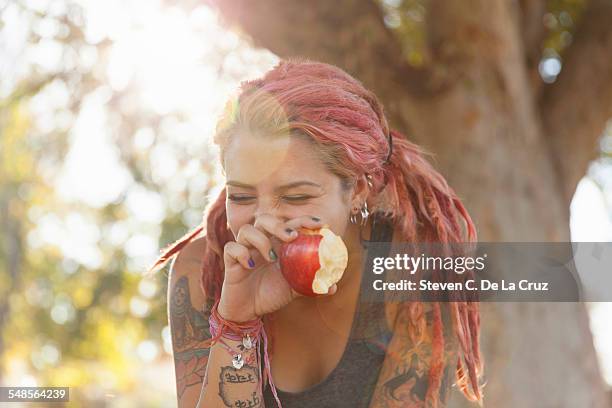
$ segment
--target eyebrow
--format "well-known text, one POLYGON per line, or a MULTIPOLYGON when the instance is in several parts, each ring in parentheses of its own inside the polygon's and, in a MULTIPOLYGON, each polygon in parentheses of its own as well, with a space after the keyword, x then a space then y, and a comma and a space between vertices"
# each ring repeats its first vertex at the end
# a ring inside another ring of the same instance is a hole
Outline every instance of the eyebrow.
MULTIPOLYGON (((310 181, 302 180, 303 181, 298 181, 286 184, 275 188, 274 191, 278 191, 285 190, 296 187, 304 185, 315 186, 313 187, 323 188, 318 184, 310 181)), ((255 187, 251 185, 239 182, 239 181, 230 180, 226 182, 226 185, 230 185, 232 186, 239 187, 247 189, 255 189, 255 187)))

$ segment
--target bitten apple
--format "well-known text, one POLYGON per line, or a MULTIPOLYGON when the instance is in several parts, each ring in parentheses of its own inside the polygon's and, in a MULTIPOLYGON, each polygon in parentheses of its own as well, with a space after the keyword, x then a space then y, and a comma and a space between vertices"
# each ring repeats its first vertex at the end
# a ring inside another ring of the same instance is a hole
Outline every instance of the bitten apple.
POLYGON ((303 295, 312 297, 321 294, 327 294, 329 288, 340 280, 346 268, 348 261, 348 254, 346 246, 340 237, 324 226, 323 228, 313 230, 301 228, 298 232, 298 237, 291 241, 282 244, 280 249, 279 262, 282 274, 295 291, 303 295))

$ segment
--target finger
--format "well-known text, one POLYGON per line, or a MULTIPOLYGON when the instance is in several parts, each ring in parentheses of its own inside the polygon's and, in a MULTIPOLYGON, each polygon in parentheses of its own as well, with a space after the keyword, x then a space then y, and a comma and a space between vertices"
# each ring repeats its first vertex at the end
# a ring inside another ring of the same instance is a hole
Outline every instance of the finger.
POLYGON ((309 215, 305 215, 303 216, 297 217, 286 222, 286 225, 290 228, 297 229, 301 227, 312 229, 317 229, 321 228, 326 225, 320 218, 315 216, 309 215))
POLYGON ((272 253, 271 254, 272 244, 268 236, 262 231, 253 225, 245 224, 240 229, 236 238, 236 242, 246 247, 256 248, 261 254, 263 258, 269 262, 275 262, 276 252, 272 253))
POLYGON ((257 218, 254 224, 254 227, 266 233, 283 241, 288 242, 297 237, 297 231, 278 218, 269 214, 263 214, 257 218))
POLYGON ((337 284, 333 284, 330 288, 329 286, 328 293, 325 295, 334 295, 337 291, 337 284))
POLYGON ((243 268, 248 269, 253 269, 255 265, 251 257, 248 249, 244 246, 234 241, 230 241, 225 244, 224 249, 224 261, 226 268, 232 267, 236 264, 240 264, 243 268), (251 263, 248 263, 250 259, 251 263))

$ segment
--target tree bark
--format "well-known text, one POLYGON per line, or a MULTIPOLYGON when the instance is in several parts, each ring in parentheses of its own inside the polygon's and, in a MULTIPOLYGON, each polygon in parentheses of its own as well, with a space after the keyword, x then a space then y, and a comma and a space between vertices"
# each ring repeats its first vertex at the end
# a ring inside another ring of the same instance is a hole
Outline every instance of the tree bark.
POLYGON ((521 28, 523 46, 524 50, 526 67, 533 94, 538 98, 544 84, 540 77, 539 70, 539 64, 543 49, 543 43, 548 31, 543 20, 547 10, 546 0, 519 0, 520 7, 515 17, 521 28))
POLYGON ((574 38, 574 42, 563 57, 563 68, 556 82, 546 88, 541 103, 542 117, 548 140, 553 152, 554 164, 563 181, 564 201, 570 200, 578 183, 583 176, 588 163, 596 156, 599 150, 597 142, 601 136, 606 123, 612 116, 612 0, 591 0, 574 38))
MULTIPOLYGON (((587 162, 596 155, 591 146, 598 129, 603 129, 605 113, 612 103, 586 95, 578 112, 588 110, 593 100, 607 103, 589 123, 589 138, 579 137, 579 113, 569 115, 567 109, 575 104, 554 100, 571 91, 563 91, 572 75, 587 75, 589 65, 570 68, 577 57, 569 56, 559 90, 550 90, 545 104, 539 105, 527 62, 526 49, 537 46, 536 34, 526 36, 522 31, 519 5, 509 0, 429 0, 426 27, 431 66, 415 69, 402 60, 399 44, 383 23, 381 12, 375 2, 342 0, 333 2, 318 0, 302 3, 294 1, 219 0, 215 2, 223 16, 251 36, 254 44, 268 49, 281 57, 302 56, 338 65, 357 77, 382 100, 391 124, 435 155, 435 163, 459 195, 474 218, 481 241, 569 241, 569 202, 579 176, 585 173, 587 162), (567 167, 558 164, 567 158, 566 145, 581 152, 580 162, 567 167), (549 142, 561 132, 563 138, 553 143, 549 142), (566 132, 565 118, 573 121, 566 132)), ((485 389, 485 407, 607 407, 607 397, 598 366, 584 303, 482 303, 483 345, 488 383, 485 389)), ((588 61, 589 40, 576 40, 575 48, 586 42, 585 49, 573 51, 583 61, 588 61)), ((468 406, 458 394, 450 406, 468 406)), ((602 49, 593 44, 589 48, 600 57, 602 49)), ((607 86, 612 91, 612 85, 602 79, 607 86)))

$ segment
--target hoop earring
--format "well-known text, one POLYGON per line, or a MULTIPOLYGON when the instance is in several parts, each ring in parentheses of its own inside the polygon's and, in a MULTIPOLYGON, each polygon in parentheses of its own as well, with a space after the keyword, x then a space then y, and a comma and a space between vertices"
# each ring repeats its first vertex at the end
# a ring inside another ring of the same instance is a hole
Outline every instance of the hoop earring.
POLYGON ((361 226, 364 226, 367 222, 367 220, 369 216, 369 212, 367 204, 367 202, 364 202, 364 204, 360 211, 361 215, 361 226))
MULTIPOLYGON (((360 223, 359 221, 360 226, 364 226, 367 222, 369 215, 370 214, 368 209, 367 202, 364 202, 364 204, 361 208, 361 209, 354 208, 353 210, 358 211, 360 216, 360 223)), ((356 224, 357 224, 357 213, 352 213, 349 219, 351 223, 356 224)))
POLYGON ((356 217, 356 213, 352 213, 349 218, 350 222, 350 223, 355 224, 357 223, 356 217))

